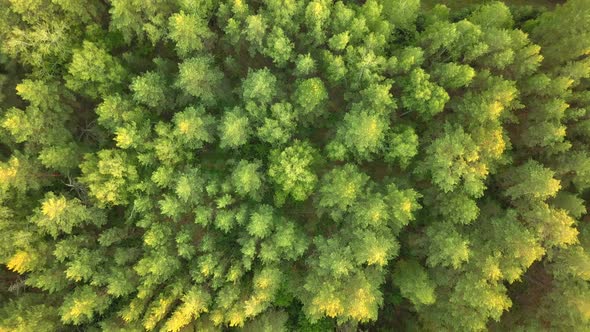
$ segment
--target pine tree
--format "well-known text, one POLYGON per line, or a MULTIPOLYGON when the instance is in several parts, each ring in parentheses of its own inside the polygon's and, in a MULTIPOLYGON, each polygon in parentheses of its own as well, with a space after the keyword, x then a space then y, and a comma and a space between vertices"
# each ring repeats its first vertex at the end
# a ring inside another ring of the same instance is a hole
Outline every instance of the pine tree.
POLYGON ((414 0, 331 1, 325 0, 144 0, 0 0, 0 331, 220 331, 230 329, 250 331, 414 330, 425 331, 589 331, 590 230, 587 219, 590 178, 590 33, 588 0, 570 0, 554 6, 521 6, 522 0, 443 4, 414 0))

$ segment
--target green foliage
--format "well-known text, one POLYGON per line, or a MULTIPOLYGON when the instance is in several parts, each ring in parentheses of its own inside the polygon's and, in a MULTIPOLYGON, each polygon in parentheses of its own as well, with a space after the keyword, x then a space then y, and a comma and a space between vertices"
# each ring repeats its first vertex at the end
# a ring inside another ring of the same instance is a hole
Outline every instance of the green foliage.
POLYGON ((136 168, 131 164, 128 163, 126 154, 118 150, 102 150, 95 155, 88 155, 85 160, 81 165, 81 170, 84 175, 80 180, 88 186, 89 192, 92 196, 96 198, 99 204, 121 204, 126 203, 129 195, 129 185, 136 181, 138 176, 136 168))
POLYGON ((209 56, 198 56, 186 60, 179 64, 179 73, 177 82, 177 86, 179 87, 189 95, 197 98, 206 104, 210 104, 215 101, 218 89, 220 89, 221 80, 223 76, 222 72, 214 65, 213 58, 209 56))
POLYGON ((331 209, 338 212, 332 212, 333 218, 348 210, 361 194, 368 179, 367 175, 360 172, 355 166, 349 164, 342 167, 333 169, 322 178, 322 184, 320 188, 319 206, 331 209))
POLYGON ((392 0, 386 0, 388 1, 383 1, 383 5, 385 17, 397 28, 409 30, 411 31, 416 20, 419 14, 420 2, 419 0, 398 1, 392 0))
POLYGON ((440 65, 434 69, 433 74, 437 79, 440 85, 448 89, 455 89, 463 87, 468 86, 474 77, 475 75, 475 70, 468 65, 462 65, 454 63, 445 63, 440 65))
POLYGON ((267 45, 264 51, 264 54, 270 57, 275 65, 280 68, 285 67, 292 57, 294 45, 285 34, 283 30, 279 27, 272 29, 268 37, 267 45))
POLYGON ((532 31, 535 41, 544 49, 543 54, 548 64, 555 65, 562 64, 588 54, 588 49, 590 41, 588 37, 589 23, 585 17, 590 9, 589 4, 582 0, 573 0, 559 6, 553 11, 545 13, 532 23, 534 27, 532 31))
POLYGON ((443 132, 442 136, 433 141, 426 151, 427 155, 424 165, 432 174, 432 180, 435 185, 444 192, 448 192, 453 191, 462 181, 464 190, 471 195, 480 196, 485 188, 483 180, 488 173, 486 165, 480 161, 479 148, 470 136, 461 127, 453 129, 447 126, 443 132))
POLYGON ((72 234, 72 228, 88 222, 94 223, 100 227, 104 222, 104 217, 97 211, 90 211, 81 204, 79 200, 75 199, 69 201, 63 196, 58 197, 53 193, 49 192, 46 196, 42 203, 40 210, 31 220, 41 229, 55 237, 62 232, 68 234, 72 234))
POLYGON ((400 289, 402 296, 410 300, 415 306, 428 305, 434 303, 436 300, 435 291, 433 283, 429 278, 425 269, 416 261, 407 261, 400 260, 396 265, 393 277, 393 281, 400 289))
POLYGON ((194 52, 202 51, 209 40, 215 37, 214 35, 209 29, 205 20, 197 15, 193 14, 187 14, 183 11, 179 12, 169 17, 169 38, 175 42, 177 51, 179 55, 185 57, 194 52))
POLYGON ((296 84, 296 90, 294 94, 294 99, 295 103, 298 107, 297 111, 304 117, 314 117, 321 114, 323 111, 322 106, 328 98, 328 95, 325 87, 321 79, 314 77, 316 78, 311 78, 301 81, 296 84))
POLYGON ((480 6, 469 16, 469 21, 480 26, 484 28, 494 27, 495 28, 508 29, 512 27, 514 23, 511 12, 507 5, 501 2, 495 1, 488 4, 480 6), (492 21, 489 17, 493 17, 492 21))
POLYGON ((64 301, 59 311, 62 319, 66 323, 72 323, 76 325, 89 321, 96 315, 102 314, 108 306, 110 301, 105 295, 97 294, 96 290, 89 286, 82 286, 75 289, 64 301))
POLYGON ((75 50, 73 54, 71 63, 68 67, 69 76, 66 77, 66 85, 69 89, 94 98, 111 93, 122 83, 126 76, 125 70, 116 58, 113 58, 106 50, 91 42, 85 41, 80 49, 75 50))
POLYGON ((267 68, 256 71, 249 71, 247 76, 242 84, 243 89, 243 93, 242 95, 245 102, 254 102, 266 105, 270 103, 276 94, 276 78, 267 68))
POLYGON ((318 180, 316 175, 312 170, 318 159, 318 153, 309 143, 296 141, 293 145, 287 147, 283 150, 276 149, 271 152, 268 173, 269 177, 276 185, 278 189, 275 198, 278 202, 284 202, 287 196, 290 196, 297 201, 303 201, 312 193, 318 180))
POLYGON ((42 303, 43 298, 36 298, 32 295, 28 294, 10 302, 3 306, 0 323, 0 328, 17 332, 23 332, 35 330, 44 330, 49 331, 58 329, 60 325, 58 313, 49 304, 42 303))
POLYGON ((418 68, 411 71, 409 75, 408 82, 404 85, 405 92, 402 98, 403 106, 410 111, 415 111, 426 118, 431 117, 443 111, 444 106, 449 99, 447 92, 442 88, 429 81, 430 76, 423 70, 418 68))
POLYGON ((271 106, 271 116, 264 119, 264 122, 262 126, 258 128, 257 134, 260 139, 270 144, 279 146, 287 143, 294 133, 296 125, 296 114, 294 114, 292 105, 288 103, 276 103, 271 106))
POLYGON ((161 106, 166 99, 166 94, 165 83, 161 77, 161 76, 153 72, 147 72, 141 76, 137 76, 133 81, 130 87, 134 94, 134 99, 138 102, 154 108, 161 106))
POLYGON ((262 184, 262 176, 259 171, 261 164, 258 162, 250 162, 243 160, 238 163, 235 169, 232 173, 232 180, 238 194, 244 196, 248 195, 252 197, 256 197, 259 196, 262 184))
POLYGON ((304 76, 313 74, 313 73, 316 69, 316 63, 314 59, 312 58, 310 54, 307 54, 303 55, 298 55, 296 63, 296 66, 295 73, 300 76, 304 76))
POLYGON ((249 121, 248 117, 243 114, 238 108, 230 112, 226 112, 223 119, 222 119, 219 127, 220 137, 220 148, 236 148, 247 143, 250 134, 249 121))
POLYGON ((330 1, 326 0, 0 0, 0 331, 378 331, 590 331, 590 229, 587 216, 590 182, 590 7, 587 0, 571 0, 546 7, 521 5, 530 1, 449 1, 449 6, 416 0, 330 1))
POLYGON ((188 107, 183 111, 175 114, 172 121, 175 124, 174 133, 178 138, 180 142, 185 144, 193 148, 200 148, 204 143, 208 143, 214 141, 211 133, 212 129, 211 128, 214 123, 212 116, 208 115, 203 108, 188 107))
MULTIPOLYGON (((370 160, 375 153, 381 149, 385 136, 385 134, 388 129, 386 122, 377 114, 372 114, 365 111, 347 113, 343 120, 344 122, 339 128, 337 135, 337 141, 331 144, 342 144, 352 155, 356 156, 360 159, 366 159, 370 160)), ((335 155, 335 159, 341 159, 339 155, 335 155)))
POLYGON ((412 158, 418 154, 419 138, 414 129, 407 126, 399 126, 390 132, 386 140, 386 144, 384 158, 386 162, 399 162, 403 167, 407 166, 412 158))
POLYGON ((427 263, 431 266, 435 266, 439 265, 445 267, 449 267, 458 268, 461 264, 469 259, 470 254, 469 245, 469 241, 461 236, 461 235, 452 225, 436 224, 427 229, 428 235, 432 242, 430 244, 428 248, 429 255, 428 256, 427 263))
POLYGON ((531 160, 517 168, 510 174, 507 180, 511 184, 505 193, 513 199, 530 197, 531 198, 538 198, 545 199, 554 196, 560 188, 559 180, 553 179, 554 173, 549 169, 545 168, 537 162, 531 160))

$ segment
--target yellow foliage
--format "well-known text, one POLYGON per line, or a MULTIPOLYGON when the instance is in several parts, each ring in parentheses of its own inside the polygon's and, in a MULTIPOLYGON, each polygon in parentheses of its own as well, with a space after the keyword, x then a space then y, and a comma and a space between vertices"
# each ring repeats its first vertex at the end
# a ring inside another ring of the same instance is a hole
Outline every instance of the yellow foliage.
POLYGON ((138 312, 142 311, 144 303, 144 301, 141 301, 139 295, 138 297, 131 301, 128 306, 125 310, 121 312, 120 317, 126 322, 131 322, 136 320, 137 318, 138 312))
POLYGON ((165 316, 169 309, 169 308, 173 301, 168 298, 161 298, 152 307, 149 313, 144 321, 144 327, 148 330, 153 330, 159 321, 165 316))
POLYGON ((234 12, 237 13, 242 13, 246 11, 247 9, 243 1, 244 0, 234 0, 233 6, 234 8, 234 12))
POLYGON ((506 146, 506 143, 504 139, 503 133, 501 128, 497 128, 492 130, 482 129, 477 131, 473 136, 481 150, 482 154, 491 157, 495 159, 500 157, 505 150, 506 146))
POLYGON ((320 3, 319 2, 315 2, 311 4, 310 5, 311 11, 315 16, 320 17, 323 10, 323 9, 320 3))
POLYGON ((189 121, 185 120, 181 121, 180 121, 178 125, 179 131, 183 134, 187 134, 189 133, 191 129, 191 125, 189 121))
POLYGON ((74 317, 79 317, 86 314, 87 312, 91 312, 93 307, 93 301, 91 300, 87 300, 76 299, 74 302, 73 306, 70 308, 69 312, 69 316, 74 317))
POLYGON ((215 326, 218 326, 223 323, 224 319, 224 315, 222 311, 220 310, 215 310, 211 312, 210 318, 211 320, 215 326))
POLYGON ((121 148, 126 148, 130 147, 133 143, 133 136, 129 134, 129 132, 125 130, 118 130, 115 138, 117 146, 121 148))
POLYGON ((401 206, 401 210, 406 213, 411 213, 412 209, 412 203, 409 199, 405 199, 401 206))
POLYGON ((480 176, 480 177, 484 177, 488 175, 489 173, 489 171, 487 165, 483 163, 476 163, 472 168, 473 173, 474 173, 480 176))
POLYGON ((369 257, 367 261, 367 265, 372 265, 376 264, 380 266, 383 266, 387 264, 387 252, 386 247, 382 246, 374 246, 368 249, 369 253, 369 257))
POLYGON ((371 118, 369 121, 368 125, 367 136, 372 140, 376 140, 380 134, 380 132, 378 126, 377 119, 375 118, 371 118))
POLYGON ((228 318, 230 327, 234 327, 243 326, 244 323, 246 318, 244 314, 241 310, 233 309, 227 314, 228 318))
POLYGON ((263 299, 259 297, 255 296, 252 296, 251 298, 244 302, 244 314, 247 316, 253 316, 259 313, 262 306, 261 306, 263 299))
POLYGON ((586 320, 590 320, 590 300, 586 299, 576 299, 573 303, 579 312, 582 317, 586 320))
POLYGON ((7 267, 11 270, 22 274, 32 269, 35 259, 33 255, 24 251, 19 251, 6 263, 7 267))
POLYGON ((168 321, 167 320, 164 330, 169 331, 175 332, 180 331, 181 328, 189 324, 192 320, 192 315, 189 313, 185 312, 181 310, 177 310, 168 321))
POLYGON ((378 210, 374 211, 373 210, 370 214, 370 218, 373 223, 376 223, 380 221, 382 216, 381 212, 378 210))
POLYGON ((183 304, 178 307, 178 308, 166 323, 164 329, 167 331, 177 332, 190 323, 195 319, 199 317, 202 312, 207 312, 207 303, 208 295, 199 291, 198 289, 193 289, 187 293, 183 299, 183 304))
POLYGON ((59 197, 53 197, 49 199, 44 201, 41 209, 43 214, 53 221, 59 218, 67 207, 67 202, 64 196, 59 197))
POLYGON ((341 194, 347 199, 353 199, 356 195, 357 188, 356 188, 355 184, 351 182, 346 187, 343 193, 341 194))
POLYGON ((559 126, 557 130, 556 131, 555 136, 560 137, 565 137, 566 135, 566 127, 564 126, 559 126))
POLYGON ((478 149, 470 151, 469 151, 465 153, 465 160, 470 163, 478 161, 480 157, 479 154, 478 149))
POLYGON ((350 303, 349 314, 353 319, 361 321, 365 321, 372 318, 370 305, 373 305, 376 299, 370 292, 365 289, 361 287, 354 294, 351 299, 350 303))
POLYGON ((241 274, 239 270, 237 269, 230 269, 227 274, 227 281, 234 282, 234 283, 240 278, 241 274))
MULTIPOLYGON (((539 230, 550 243, 560 247, 564 247, 567 245, 573 244, 578 242, 578 236, 579 232, 575 227, 575 220, 569 216, 565 210, 560 209, 552 211, 550 220, 544 224, 540 226, 539 230)), ((560 182, 556 180, 558 184, 560 182)))
POLYGON ((0 184, 6 186, 12 183, 16 177, 18 172, 19 166, 20 164, 18 159, 14 157, 10 159, 9 163, 4 165, 0 166, 0 184))
POLYGON ((200 271, 203 276, 207 276, 211 275, 212 271, 211 267, 208 262, 206 262, 201 265, 200 271))
POLYGON ((488 260, 483 267, 482 270, 486 278, 490 279, 488 280, 496 281, 502 278, 502 272, 497 262, 493 260, 488 260))
POLYGON ((502 104, 500 102, 496 101, 489 105, 489 110, 488 110, 491 119, 498 119, 502 112, 504 108, 502 104))
POLYGON ((510 299, 503 293, 494 293, 488 292, 487 299, 487 303, 488 307, 495 309, 499 312, 501 312, 504 310, 509 309, 512 304, 510 299))
POLYGON ((7 116, 2 124, 3 127, 13 132, 18 128, 21 128, 27 125, 24 124, 25 119, 22 117, 17 116, 17 114, 11 114, 7 116))
POLYGON ((344 313, 344 307, 340 299, 333 294, 320 294, 313 299, 313 306, 317 307, 318 311, 325 313, 325 315, 332 318, 340 315, 344 313))
POLYGON ((269 276, 265 275, 263 275, 256 279, 256 286, 261 289, 266 289, 272 284, 272 280, 269 276))

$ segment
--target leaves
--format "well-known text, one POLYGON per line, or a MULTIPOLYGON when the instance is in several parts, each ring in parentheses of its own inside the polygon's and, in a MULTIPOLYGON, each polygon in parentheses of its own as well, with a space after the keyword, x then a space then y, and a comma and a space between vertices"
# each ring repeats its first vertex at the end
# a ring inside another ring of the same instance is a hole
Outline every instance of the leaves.
POLYGON ((550 8, 499 1, 449 6, 411 0, 328 1, 324 0, 200 0, 79 0, 0 0, 0 265, 0 331, 108 330, 214 331, 229 328, 255 331, 400 330, 441 331, 588 330, 590 233, 585 214, 590 184, 590 109, 588 45, 590 7, 582 0, 575 0, 550 8))
POLYGON ((206 104, 209 104, 214 102, 216 98, 216 93, 220 86, 223 75, 221 71, 214 65, 213 59, 209 56, 198 56, 196 57, 190 58, 179 64, 179 74, 177 84, 180 88, 188 94, 201 100, 206 104))
POLYGON ((67 78, 66 86, 70 89, 87 95, 96 98, 100 95, 106 94, 116 89, 118 85, 125 79, 126 74, 124 69, 116 58, 113 58, 106 50, 91 42, 85 41, 82 48, 74 51, 71 63, 68 68, 69 75, 67 78))
POLYGON ((55 238, 58 234, 62 233, 70 234, 73 228, 88 222, 93 223, 99 226, 104 222, 103 217, 100 212, 90 210, 83 206, 78 199, 73 199, 69 200, 62 196, 57 196, 51 192, 45 195, 45 198, 42 203, 40 210, 32 220, 41 229, 50 234, 55 238))
POLYGON ((297 84, 294 96, 295 100, 295 104, 299 107, 298 111, 304 116, 312 116, 322 114, 322 105, 328 99, 328 95, 324 85, 320 78, 314 77, 302 81, 297 84))
POLYGON ((403 106, 410 111, 415 111, 426 118, 429 118, 443 111, 444 106, 448 102, 449 98, 448 94, 440 86, 436 85, 429 81, 430 76, 421 69, 415 69, 410 72, 409 79, 405 87, 406 94, 402 97, 403 106))
POLYGON ((429 278, 425 269, 416 261, 399 261, 396 265, 393 277, 393 281, 400 289, 402 295, 410 300, 415 306, 428 305, 433 303, 436 301, 436 297, 433 283, 429 278))
POLYGON ((296 201, 303 201, 311 194, 318 180, 316 175, 310 170, 318 160, 317 152, 309 143, 296 141, 294 144, 281 151, 276 149, 271 152, 268 174, 270 178, 277 186, 276 198, 280 203, 289 195, 293 197, 296 201))
POLYGON ((176 44, 176 48, 180 56, 186 56, 194 52, 203 50, 207 42, 214 37, 214 35, 207 26, 207 22, 202 18, 196 15, 188 14, 182 11, 173 15, 169 19, 169 25, 170 27, 169 38, 173 40, 176 44))

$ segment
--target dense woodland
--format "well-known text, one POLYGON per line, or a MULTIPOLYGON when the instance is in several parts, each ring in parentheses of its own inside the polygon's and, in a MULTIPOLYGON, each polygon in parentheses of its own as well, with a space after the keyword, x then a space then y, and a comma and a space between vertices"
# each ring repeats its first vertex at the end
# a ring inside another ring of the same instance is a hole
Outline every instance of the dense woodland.
POLYGON ((436 1, 402 0, 0 0, 0 331, 381 331, 590 331, 590 101, 590 0, 574 0, 543 7, 537 3, 477 1, 447 6, 436 1))

